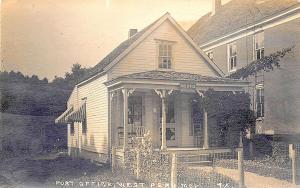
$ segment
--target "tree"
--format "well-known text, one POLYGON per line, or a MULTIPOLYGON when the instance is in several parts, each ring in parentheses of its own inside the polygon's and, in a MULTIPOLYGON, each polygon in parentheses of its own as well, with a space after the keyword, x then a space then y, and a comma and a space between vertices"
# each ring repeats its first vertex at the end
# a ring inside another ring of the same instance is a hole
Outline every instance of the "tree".
POLYGON ((48 84, 48 79, 45 77, 42 81, 43 84, 48 84))
POLYGON ((243 79, 260 71, 264 71, 269 72, 269 71, 274 69, 274 67, 280 67, 280 59, 284 57, 287 54, 291 52, 294 47, 289 47, 291 48, 285 48, 280 51, 278 51, 262 58, 258 60, 252 62, 248 65, 242 68, 237 70, 237 71, 230 75, 228 77, 236 79, 243 79))
POLYGON ((229 147, 237 146, 238 144, 240 132, 241 132, 245 135, 247 130, 251 130, 255 125, 255 117, 253 112, 250 107, 251 102, 249 93, 243 92, 226 92, 214 91, 212 88, 204 92, 204 97, 200 97, 199 95, 195 94, 196 104, 201 105, 196 108, 204 107, 210 116, 215 118, 217 121, 217 129, 214 131, 218 138, 218 145, 223 146, 225 145, 229 147))
POLYGON ((39 79, 37 75, 32 75, 30 79, 30 83, 36 84, 39 83, 40 80, 39 79))

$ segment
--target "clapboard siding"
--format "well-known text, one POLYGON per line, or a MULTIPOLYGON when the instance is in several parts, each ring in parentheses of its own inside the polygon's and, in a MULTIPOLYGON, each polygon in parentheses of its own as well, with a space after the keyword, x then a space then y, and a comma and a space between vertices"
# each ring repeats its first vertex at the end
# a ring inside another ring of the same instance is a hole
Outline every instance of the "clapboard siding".
POLYGON ((67 102, 67 108, 71 108, 73 106, 75 109, 77 106, 77 87, 74 87, 74 88, 67 102))
POLYGON ((173 56, 173 71, 195 73, 197 74, 214 76, 215 74, 211 67, 208 65, 201 55, 191 46, 168 20, 166 20, 125 57, 112 68, 109 72, 109 79, 112 79, 122 75, 158 69, 157 39, 164 40, 174 41, 175 43, 172 50, 173 56))
POLYGON ((73 91, 69 101, 73 101, 73 104, 81 104, 83 98, 86 98, 86 104, 87 126, 87 133, 82 135, 82 128, 81 123, 75 123, 75 131, 74 136, 69 135, 69 140, 70 142, 69 147, 78 148, 89 151, 93 152, 102 153, 106 154, 108 150, 107 145, 108 147, 108 92, 106 87, 103 83, 107 80, 107 76, 105 75, 79 87, 78 85, 78 91, 73 91), (71 98, 78 94, 77 101, 71 98))

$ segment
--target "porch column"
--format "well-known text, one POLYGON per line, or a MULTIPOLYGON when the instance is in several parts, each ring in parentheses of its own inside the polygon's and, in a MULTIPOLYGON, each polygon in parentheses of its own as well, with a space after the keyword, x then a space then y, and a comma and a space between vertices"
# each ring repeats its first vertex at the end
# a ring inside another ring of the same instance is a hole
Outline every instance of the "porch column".
POLYGON ((166 120, 167 116, 166 113, 167 103, 167 99, 168 95, 169 95, 174 91, 172 90, 165 90, 167 89, 157 90, 155 88, 155 92, 160 96, 162 104, 162 120, 161 118, 162 125, 161 129, 162 137, 161 146, 161 150, 165 150, 167 147, 166 130, 167 125, 166 120))
POLYGON ((166 105, 167 98, 166 100, 165 90, 161 91, 163 92, 163 94, 161 98, 162 102, 162 131, 161 129, 162 135, 161 150, 165 150, 167 148, 166 141, 166 107, 167 103, 166 105))
POLYGON ((123 143, 124 141, 123 145, 123 149, 126 150, 128 143, 128 89, 122 89, 123 97, 123 130, 124 136, 123 143))
POLYGON ((204 133, 204 142, 203 147, 204 149, 208 149, 209 148, 209 144, 208 129, 208 118, 206 109, 204 107, 203 112, 203 117, 204 133))
MULTIPOLYGON (((208 149, 209 147, 209 143, 208 128, 208 114, 205 108, 203 107, 203 133, 204 138, 203 147, 204 149, 208 149)), ((196 91, 201 98, 204 98, 204 95, 202 91, 198 90, 196 90, 196 91)))

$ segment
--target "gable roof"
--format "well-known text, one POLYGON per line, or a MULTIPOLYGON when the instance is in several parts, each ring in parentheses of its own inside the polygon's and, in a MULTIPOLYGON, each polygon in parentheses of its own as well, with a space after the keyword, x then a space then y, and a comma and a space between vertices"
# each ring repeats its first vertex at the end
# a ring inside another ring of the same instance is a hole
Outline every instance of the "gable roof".
POLYGON ((133 36, 124 41, 99 62, 98 64, 93 67, 85 79, 85 80, 99 73, 103 73, 110 69, 112 67, 117 63, 126 55, 133 49, 149 35, 159 26, 166 20, 169 20, 175 27, 179 32, 192 46, 206 61, 211 68, 215 71, 218 76, 224 76, 224 74, 218 66, 214 63, 211 60, 194 42, 189 36, 171 16, 168 12, 151 24, 146 27, 142 30, 133 36))
POLYGON ((232 0, 218 9, 214 15, 212 15, 209 13, 200 18, 187 32, 199 46, 218 38, 231 33, 247 26, 252 25, 256 23, 272 17, 279 14, 296 7, 299 7, 299 0, 232 0))
POLYGON ((145 28, 134 35, 121 43, 106 56, 96 65, 91 69, 92 74, 98 73, 104 71, 104 68, 108 65, 121 54, 127 49, 136 41, 152 26, 165 16, 166 14, 164 15, 155 21, 151 24, 146 27, 145 28))

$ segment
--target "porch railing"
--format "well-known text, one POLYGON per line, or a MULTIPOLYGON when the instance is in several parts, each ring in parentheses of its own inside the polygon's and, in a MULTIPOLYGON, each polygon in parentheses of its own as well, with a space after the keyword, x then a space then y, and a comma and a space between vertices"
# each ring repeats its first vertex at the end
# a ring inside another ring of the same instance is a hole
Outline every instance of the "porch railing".
MULTIPOLYGON (((137 125, 133 124, 128 124, 128 137, 129 139, 133 137, 144 137, 144 135, 146 132, 146 130, 144 126, 137 125)), ((122 127, 118 127, 118 132, 119 144, 122 144, 122 140, 124 139, 124 128, 122 127)))

